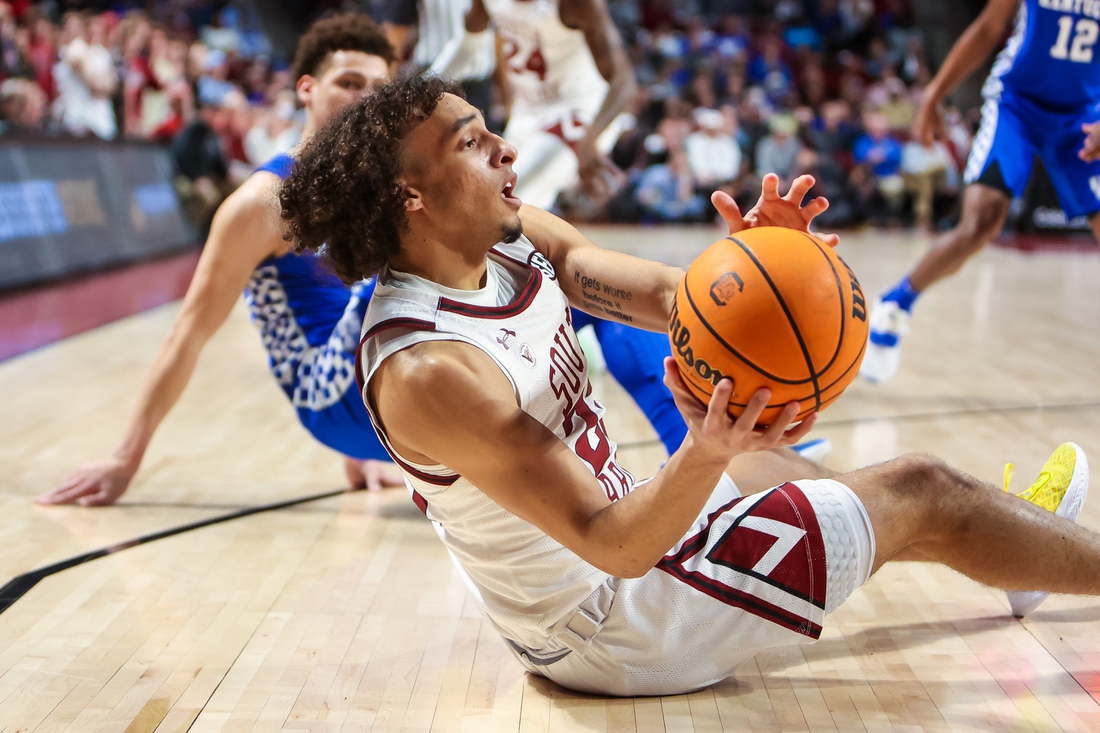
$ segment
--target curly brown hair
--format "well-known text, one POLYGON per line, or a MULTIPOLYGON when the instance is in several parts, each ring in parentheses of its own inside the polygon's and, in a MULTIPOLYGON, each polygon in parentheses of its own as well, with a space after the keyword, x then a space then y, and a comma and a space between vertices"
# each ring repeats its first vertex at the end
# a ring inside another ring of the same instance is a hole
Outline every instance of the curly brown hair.
POLYGON ((281 215, 287 226, 284 238, 293 243, 298 253, 308 249, 324 254, 341 280, 351 283, 376 274, 400 248, 400 235, 408 227, 404 191, 398 180, 401 176, 400 143, 419 123, 429 118, 446 92, 465 98, 460 83, 436 77, 415 76, 392 81, 344 111, 314 135, 297 157, 294 169, 280 188, 281 215))
POLYGON ((396 55, 382 28, 364 13, 345 13, 328 16, 313 23, 299 40, 293 67, 293 73, 296 80, 305 75, 316 75, 332 53, 339 51, 357 51, 381 57, 388 63, 392 63, 396 55))

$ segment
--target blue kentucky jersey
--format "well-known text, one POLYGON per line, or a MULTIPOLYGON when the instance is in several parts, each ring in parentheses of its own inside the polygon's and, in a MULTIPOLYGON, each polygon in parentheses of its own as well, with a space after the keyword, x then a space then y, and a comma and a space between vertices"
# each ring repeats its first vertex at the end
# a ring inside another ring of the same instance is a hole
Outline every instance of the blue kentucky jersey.
POLYGON ((997 58, 983 92, 987 97, 996 96, 1005 89, 1056 109, 1076 108, 1091 102, 1100 101, 1100 49, 1097 44, 1100 33, 1100 0, 1023 0, 1018 12, 1014 32, 997 58))
MULTIPOLYGON (((265 349, 268 353, 270 369, 298 412, 300 422, 322 443, 349 456, 361 459, 385 459, 387 455, 377 439, 356 385, 355 360, 365 311, 374 288, 374 279, 347 287, 325 267, 314 253, 290 253, 264 260, 253 273, 243 293, 253 321, 258 326, 265 349)), ((281 154, 257 169, 285 178, 293 167, 293 158, 281 154)))

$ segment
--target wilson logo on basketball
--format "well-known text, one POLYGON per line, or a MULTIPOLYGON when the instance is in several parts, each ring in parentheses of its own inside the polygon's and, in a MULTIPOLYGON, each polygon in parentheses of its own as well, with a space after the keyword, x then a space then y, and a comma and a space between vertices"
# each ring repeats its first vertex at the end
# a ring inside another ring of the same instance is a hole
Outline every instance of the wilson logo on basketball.
POLYGON ((865 297, 855 274, 843 259, 838 257, 838 258, 845 268, 849 277, 852 301, 852 317, 866 323, 867 315, 867 311, 865 301, 865 297))
POLYGON ((744 290, 744 280, 735 272, 727 272, 719 277, 711 286, 709 291, 711 299, 719 306, 726 306, 736 294, 744 290))
POLYGON ((670 338, 672 346, 684 364, 695 372, 699 377, 715 386, 726 376, 719 370, 713 367, 704 359, 696 358, 693 349, 690 345, 691 335, 690 330, 680 321, 678 304, 674 301, 669 324, 670 338))

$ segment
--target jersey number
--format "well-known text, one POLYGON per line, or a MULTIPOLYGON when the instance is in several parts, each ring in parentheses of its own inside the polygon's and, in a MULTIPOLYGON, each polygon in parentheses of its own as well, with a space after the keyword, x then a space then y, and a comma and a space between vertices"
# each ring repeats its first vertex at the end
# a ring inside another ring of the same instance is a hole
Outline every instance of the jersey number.
POLYGON ((1051 57, 1062 60, 1068 59, 1073 62, 1082 63, 1091 63, 1093 56, 1093 46, 1096 42, 1100 33, 1100 25, 1097 21, 1085 18, 1078 19, 1075 25, 1073 16, 1065 15, 1058 19, 1059 32, 1056 42, 1050 50, 1051 57), (1075 30, 1071 45, 1070 36, 1075 30))
POLYGON ((509 69, 514 73, 519 74, 525 71, 535 73, 541 82, 545 81, 547 69, 545 60, 540 47, 536 45, 534 49, 523 63, 515 58, 519 52, 519 46, 515 42, 507 41, 503 52, 504 58, 508 63, 509 69))

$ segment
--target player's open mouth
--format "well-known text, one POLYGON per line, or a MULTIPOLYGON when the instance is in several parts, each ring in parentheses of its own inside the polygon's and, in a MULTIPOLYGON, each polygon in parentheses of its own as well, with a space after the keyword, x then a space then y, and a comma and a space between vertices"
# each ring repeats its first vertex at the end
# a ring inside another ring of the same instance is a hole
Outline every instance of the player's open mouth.
POLYGON ((518 206, 522 203, 519 198, 513 195, 513 193, 516 181, 516 176, 513 174, 502 190, 501 197, 507 202, 518 206))

